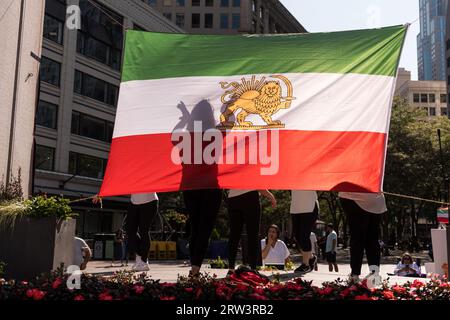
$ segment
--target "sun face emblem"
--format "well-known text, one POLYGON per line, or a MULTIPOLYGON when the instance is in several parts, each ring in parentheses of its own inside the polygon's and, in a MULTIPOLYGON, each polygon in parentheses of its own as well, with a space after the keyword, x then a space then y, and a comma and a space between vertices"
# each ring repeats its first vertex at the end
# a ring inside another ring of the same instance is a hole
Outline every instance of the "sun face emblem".
POLYGON ((268 80, 263 76, 260 80, 256 80, 256 76, 252 76, 251 80, 241 79, 241 83, 237 82, 220 82, 221 88, 227 90, 221 97, 222 103, 226 106, 225 110, 221 115, 219 129, 229 130, 230 129, 250 130, 270 128, 284 128, 285 126, 281 121, 272 119, 272 116, 280 110, 290 108, 292 100, 296 99, 293 95, 293 88, 291 83, 286 77, 279 75, 273 75, 269 77, 279 80, 268 80), (267 125, 255 125, 245 119, 252 114, 259 115, 267 125), (282 98, 282 89, 279 79, 284 82, 287 88, 287 98, 282 98), (230 117, 237 112, 236 120, 238 122, 230 121, 230 117))

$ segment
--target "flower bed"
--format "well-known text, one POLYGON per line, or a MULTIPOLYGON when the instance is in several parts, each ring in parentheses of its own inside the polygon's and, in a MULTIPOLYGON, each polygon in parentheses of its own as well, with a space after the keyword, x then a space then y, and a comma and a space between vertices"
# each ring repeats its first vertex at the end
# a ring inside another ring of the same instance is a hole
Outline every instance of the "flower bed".
POLYGON ((0 280, 0 300, 148 300, 450 300, 450 283, 436 279, 432 279, 427 283, 415 280, 404 285, 390 285, 386 282, 378 289, 369 289, 364 283, 356 284, 349 284, 343 281, 324 283, 321 288, 299 278, 285 283, 270 281, 253 273, 245 272, 227 279, 203 276, 197 279, 180 278, 177 283, 161 283, 157 280, 151 280, 143 274, 135 277, 129 273, 123 272, 109 278, 87 275, 81 275, 81 290, 69 290, 66 285, 67 277, 60 270, 45 277, 40 278, 33 282, 20 282, 0 280))

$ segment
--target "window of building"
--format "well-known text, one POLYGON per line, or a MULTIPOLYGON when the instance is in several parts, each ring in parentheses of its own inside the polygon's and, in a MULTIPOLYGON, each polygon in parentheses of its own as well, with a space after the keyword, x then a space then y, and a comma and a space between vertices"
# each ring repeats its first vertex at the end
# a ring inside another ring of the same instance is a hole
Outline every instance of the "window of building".
POLYGON ((240 7, 241 3, 241 1, 239 0, 233 0, 233 7, 240 7))
POLYGON ((45 82, 59 87, 60 85, 60 80, 61 64, 55 61, 50 59, 43 56, 41 59, 40 68, 40 79, 45 82))
POLYGON ((440 102, 443 103, 447 103, 447 95, 445 94, 440 94, 440 102))
POLYGON ((441 116, 448 116, 448 108, 441 108, 441 116))
POLYGON ((193 8, 195 6, 200 6, 200 0, 192 0, 192 4, 193 8))
POLYGON ((110 122, 96 117, 90 116, 73 110, 72 116, 72 120, 71 133, 85 137, 91 138, 93 139, 110 143, 112 140, 112 132, 113 124, 110 122))
POLYGON ((89 75, 76 70, 75 75, 74 92, 87 97, 91 98, 109 105, 116 106, 118 93, 118 87, 89 75))
POLYGON ((432 116, 436 116, 436 108, 432 107, 430 107, 429 110, 429 115, 432 116))
POLYGON ((80 0, 81 20, 81 30, 78 31, 77 46, 77 52, 111 67, 116 70, 120 70, 123 42, 123 17, 104 7, 97 3, 95 6, 87 0, 80 0))
POLYGON ((35 153, 34 166, 36 169, 50 171, 54 171, 54 165, 55 149, 50 147, 40 145, 36 145, 35 149, 35 153))
POLYGON ((229 7, 229 0, 221 0, 221 7, 229 7))
POLYGON ((198 14, 194 13, 193 15, 192 13, 192 28, 200 28, 200 14, 198 14))
POLYGON ((213 28, 213 14, 205 14, 205 28, 213 28))
POLYGON ((57 19, 47 14, 46 14, 44 18, 44 27, 43 34, 44 38, 48 39, 62 45, 63 44, 63 40, 64 22, 57 19))
POLYGON ((176 16, 176 25, 179 27, 183 28, 185 25, 185 15, 181 13, 177 13, 176 16))
POLYGON ((205 0, 205 6, 208 7, 213 7, 214 5, 214 0, 205 0))
POLYGON ((435 98, 435 94, 429 94, 429 102, 431 103, 435 103, 436 99, 435 98))
POLYGON ((428 95, 426 94, 421 94, 421 103, 427 103, 428 101, 428 95))
POLYGON ((168 12, 162 14, 169 20, 173 19, 172 18, 172 14, 170 13, 166 13, 168 12))
POLYGON ((93 178, 102 179, 105 171, 107 161, 108 160, 92 156, 81 154, 74 152, 69 152, 69 173, 75 175, 84 176, 93 178))
POLYGON ((56 129, 57 127, 57 120, 58 106, 54 104, 39 100, 35 120, 35 124, 41 126, 46 127, 52 129, 56 129))
POLYGON ((222 13, 220 19, 221 19, 220 21, 220 25, 221 29, 228 29, 229 27, 229 15, 225 13, 222 13))
POLYGON ((185 0, 176 0, 176 6, 179 7, 184 7, 185 5, 185 0))
POLYGON ((413 102, 415 103, 419 103, 420 101, 420 94, 413 94, 413 102))
POLYGON ((164 6, 172 6, 172 0, 164 0, 163 3, 164 6))
POLYGON ((232 29, 235 29, 236 30, 240 28, 240 14, 233 14, 232 17, 232 29))

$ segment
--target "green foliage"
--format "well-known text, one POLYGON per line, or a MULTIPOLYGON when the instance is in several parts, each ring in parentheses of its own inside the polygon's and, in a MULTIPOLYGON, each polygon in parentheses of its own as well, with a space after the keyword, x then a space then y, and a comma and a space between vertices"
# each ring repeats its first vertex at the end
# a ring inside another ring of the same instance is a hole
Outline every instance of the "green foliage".
POLYGON ((225 269, 229 268, 229 267, 228 263, 224 260, 222 260, 220 256, 217 259, 209 260, 209 265, 210 263, 211 268, 218 269, 225 269))
MULTIPOLYGON (((423 109, 410 107, 403 99, 396 98, 393 105, 386 165, 384 191, 408 195, 435 200, 444 200, 443 170, 440 156, 437 129, 441 129, 442 135, 442 143, 444 164, 447 170, 450 166, 450 120, 445 117, 433 117, 429 118, 423 109)), ((419 217, 426 217, 434 220, 436 216, 436 210, 438 206, 424 202, 392 197, 387 197, 389 212, 384 222, 386 230, 386 225, 396 225, 398 237, 404 234, 415 234, 415 230, 404 230, 403 226, 410 220, 414 229, 419 217)))
POLYGON ((74 215, 70 206, 69 207, 70 200, 60 197, 55 197, 37 196, 29 200, 25 200, 25 204, 28 209, 28 216, 36 218, 55 217, 65 220, 73 217, 74 215))
POLYGON ((10 179, 9 183, 4 182, 3 179, 0 183, 0 204, 5 203, 13 202, 14 201, 19 201, 23 199, 23 195, 21 175, 21 169, 19 169, 18 172, 17 177, 12 176, 10 179))
POLYGON ((28 200, 12 202, 5 202, 0 205, 0 227, 12 227, 17 219, 30 217, 31 218, 40 218, 53 217, 64 220, 72 218, 76 216, 69 205, 69 200, 61 197, 36 196, 28 200))

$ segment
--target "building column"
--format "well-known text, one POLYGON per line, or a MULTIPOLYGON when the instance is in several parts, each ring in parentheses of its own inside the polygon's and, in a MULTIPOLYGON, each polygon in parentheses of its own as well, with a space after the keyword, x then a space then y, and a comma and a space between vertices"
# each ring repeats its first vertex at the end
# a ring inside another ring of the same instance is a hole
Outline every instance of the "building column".
MULTIPOLYGON (((74 29, 68 29, 66 25, 64 25, 64 46, 61 70, 60 89, 60 99, 58 111, 58 129, 57 147, 55 153, 55 171, 57 172, 68 173, 69 167, 69 158, 71 134, 72 113, 74 92, 74 83, 77 49, 77 40, 78 30, 74 29)), ((66 2, 68 6, 74 5, 79 6, 79 0, 70 0, 66 2)))
POLYGON ((252 1, 250 0, 241 0, 241 8, 240 13, 241 19, 241 23, 239 31, 241 33, 252 33, 252 22, 253 18, 252 5, 252 1))

